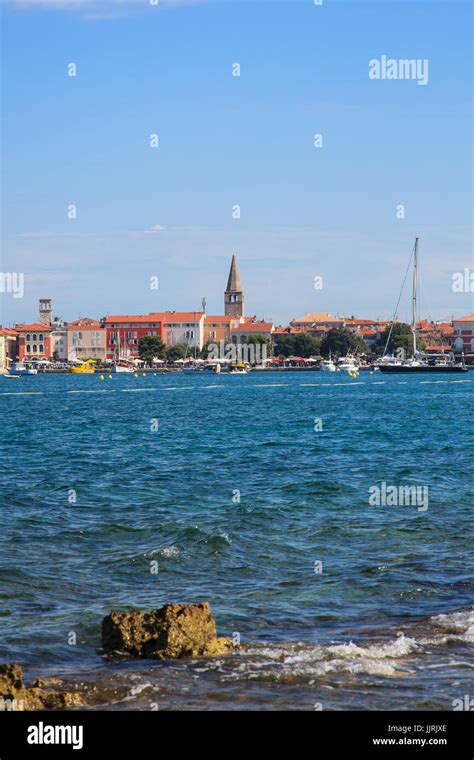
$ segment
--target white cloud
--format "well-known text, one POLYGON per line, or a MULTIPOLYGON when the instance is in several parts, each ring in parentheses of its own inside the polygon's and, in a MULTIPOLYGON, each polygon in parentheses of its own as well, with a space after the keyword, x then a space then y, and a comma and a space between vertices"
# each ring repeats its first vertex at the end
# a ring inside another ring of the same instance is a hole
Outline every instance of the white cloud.
POLYGON ((149 230, 145 230, 145 234, 149 234, 158 233, 163 231, 166 229, 164 225, 159 224, 155 224, 149 230))

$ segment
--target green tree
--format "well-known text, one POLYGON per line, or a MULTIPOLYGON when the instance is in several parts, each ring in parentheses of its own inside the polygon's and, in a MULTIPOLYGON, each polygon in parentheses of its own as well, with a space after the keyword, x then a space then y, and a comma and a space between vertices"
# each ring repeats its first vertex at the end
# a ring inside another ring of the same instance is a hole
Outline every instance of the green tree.
POLYGON ((320 349, 320 342, 312 336, 306 333, 298 333, 293 336, 293 355, 305 358, 308 358, 315 355, 319 355, 320 349))
POLYGON ((275 343, 274 354, 286 358, 290 356, 299 356, 305 358, 312 356, 319 355, 320 349, 320 342, 308 333, 298 333, 293 335, 287 334, 280 334, 275 337, 275 343))
POLYGON ((269 345, 270 341, 269 337, 262 334, 252 334, 241 341, 251 345, 265 344, 269 345))
POLYGON ((151 335, 147 336, 140 337, 138 348, 140 358, 151 365, 153 358, 163 359, 165 355, 166 347, 160 337, 156 335, 151 335))
POLYGON ((274 354, 279 356, 285 358, 293 354, 293 349, 294 345, 293 338, 294 336, 287 334, 280 334, 275 337, 274 342, 274 354))
MULTIPOLYGON (((375 346, 376 353, 382 354, 384 350, 389 334, 390 336, 387 348, 387 353, 392 354, 396 354, 401 349, 408 355, 413 355, 413 334, 411 326, 405 323, 396 322, 391 326, 387 326, 381 335, 375 346)), ((417 349, 421 350, 424 344, 419 340, 417 340, 417 349)))
POLYGON ((350 353, 357 354, 363 354, 367 352, 366 345, 361 337, 352 333, 344 328, 335 328, 330 330, 328 334, 323 339, 321 343, 320 350, 321 355, 325 357, 329 356, 329 354, 340 357, 350 353))
POLYGON ((175 361, 179 359, 183 359, 187 357, 190 351, 189 347, 185 344, 177 344, 170 346, 166 347, 165 354, 166 359, 171 362, 175 361))

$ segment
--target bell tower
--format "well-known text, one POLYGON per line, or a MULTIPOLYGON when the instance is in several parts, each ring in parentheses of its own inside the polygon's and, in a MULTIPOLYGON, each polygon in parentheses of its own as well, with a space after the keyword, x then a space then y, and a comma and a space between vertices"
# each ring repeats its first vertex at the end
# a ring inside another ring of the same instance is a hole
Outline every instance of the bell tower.
POLYGON ((233 254, 228 280, 227 287, 225 293, 224 300, 225 316, 240 317, 244 315, 244 295, 240 279, 236 256, 233 254))
POLYGON ((52 322, 52 303, 51 299, 39 299, 39 317, 40 323, 46 326, 51 326, 52 322))

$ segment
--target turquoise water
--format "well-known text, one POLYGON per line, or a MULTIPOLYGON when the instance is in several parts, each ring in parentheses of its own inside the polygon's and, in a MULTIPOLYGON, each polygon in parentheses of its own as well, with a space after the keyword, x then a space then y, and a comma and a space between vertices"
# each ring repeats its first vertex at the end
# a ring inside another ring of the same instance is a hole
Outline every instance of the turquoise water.
POLYGON ((31 673, 60 673, 116 684, 121 694, 103 706, 112 709, 144 709, 157 702, 161 709, 312 709, 319 704, 325 709, 451 709, 452 701, 472 692, 473 654, 472 404, 474 375, 445 377, 360 375, 357 379, 321 372, 255 373, 219 377, 208 373, 112 377, 59 375, 0 380, 2 467, 0 513, 0 661, 18 661, 31 673), (173 663, 107 663, 100 656, 100 620, 113 608, 154 608, 171 601, 191 602, 209 600, 221 635, 238 634, 246 650, 228 659, 173 663), (428 486, 428 510, 412 506, 370 506, 369 489, 383 481, 390 485, 428 486), (76 645, 67 642, 71 631, 77 635, 76 645), (149 572, 155 560, 159 572, 149 572))

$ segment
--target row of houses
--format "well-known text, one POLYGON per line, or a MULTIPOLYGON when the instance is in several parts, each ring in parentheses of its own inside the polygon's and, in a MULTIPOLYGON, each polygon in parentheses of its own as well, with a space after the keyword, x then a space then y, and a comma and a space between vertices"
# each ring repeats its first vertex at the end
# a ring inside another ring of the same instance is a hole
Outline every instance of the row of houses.
MULTIPOLYGON (((43 298, 40 302, 39 321, 10 328, 0 329, 0 369, 7 369, 11 361, 52 361, 75 362, 91 358, 101 362, 112 361, 120 357, 134 359, 139 357, 139 344, 143 336, 157 335, 167 347, 182 343, 189 346, 191 356, 193 350, 200 351, 209 343, 229 342, 238 343, 246 342, 251 335, 263 335, 274 343, 278 336, 306 333, 320 340, 333 328, 343 328, 362 337, 370 351, 389 323, 381 320, 336 317, 326 313, 309 313, 291 321, 288 326, 276 326, 270 321, 259 320, 256 316, 208 315, 203 311, 180 312, 176 311, 155 312, 142 315, 110 315, 98 320, 86 317, 67 323, 51 316, 51 301, 43 298)), ((474 354, 474 315, 456 319, 452 323, 421 320, 417 327, 419 337, 424 341, 426 351, 463 351, 466 355, 474 354)))
MULTIPOLYGON (((295 334, 299 332, 309 333, 316 338, 321 339, 333 328, 343 328, 362 337, 369 350, 377 343, 390 321, 354 318, 336 317, 326 313, 309 313, 291 321, 288 327, 279 327, 275 329, 274 334, 295 334)), ((420 320, 417 324, 417 334, 427 352, 443 352, 453 351, 457 353, 474 354, 474 314, 456 319, 451 322, 420 320)))
POLYGON ((13 329, 0 329, 0 368, 6 371, 11 361, 42 362, 49 361, 74 362, 92 359, 100 362, 113 361, 123 357, 132 360, 139 357, 139 340, 145 336, 158 336, 167 347, 183 343, 189 347, 191 353, 201 351, 206 344, 221 342, 245 342, 251 335, 260 334, 270 338, 275 326, 271 323, 259 320, 255 317, 233 317, 229 315, 206 315, 204 311, 182 312, 173 311, 157 312, 141 315, 110 315, 100 320, 86 317, 67 323, 57 319, 48 319, 44 298, 40 304, 40 317, 38 322, 27 324, 19 324, 13 329))
MULTIPOLYGON (((185 312, 167 311, 136 315, 108 315, 100 320, 84 317, 67 323, 57 317, 53 319, 51 298, 40 299, 38 321, 31 324, 18 324, 14 328, 0 329, 0 371, 5 371, 11 361, 43 362, 47 361, 74 362, 89 359, 105 362, 124 358, 132 360, 138 358, 140 339, 146 336, 158 336, 167 347, 183 343, 189 347, 191 356, 210 343, 245 343, 253 335, 262 335, 274 344, 280 336, 307 333, 318 339, 323 339, 332 328, 344 328, 363 338, 368 350, 372 349, 389 323, 378 320, 338 317, 325 313, 308 313, 291 321, 288 326, 275 326, 272 321, 244 315, 245 299, 236 257, 233 255, 223 301, 224 315, 207 315, 205 309, 185 312)), ((474 316, 470 315, 450 323, 421 321, 418 325, 418 333, 428 350, 453 350, 474 355, 474 316)))

